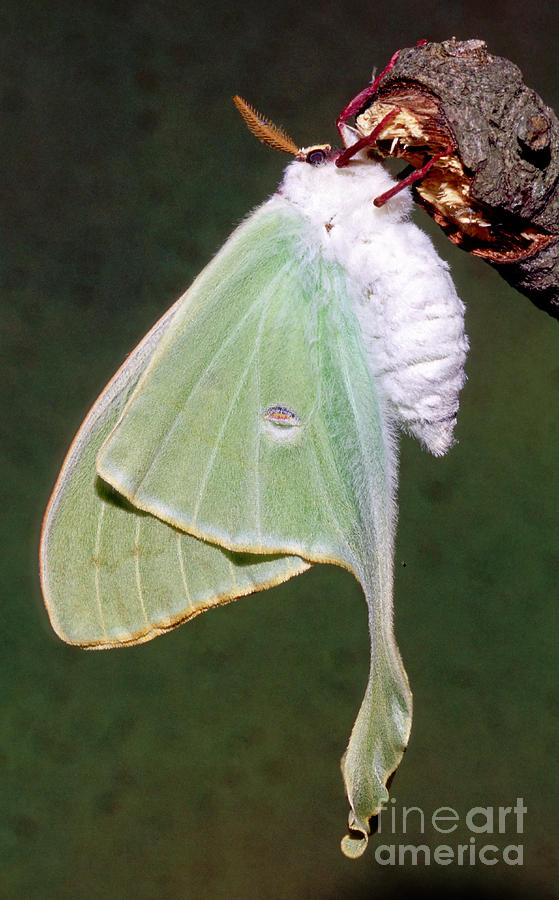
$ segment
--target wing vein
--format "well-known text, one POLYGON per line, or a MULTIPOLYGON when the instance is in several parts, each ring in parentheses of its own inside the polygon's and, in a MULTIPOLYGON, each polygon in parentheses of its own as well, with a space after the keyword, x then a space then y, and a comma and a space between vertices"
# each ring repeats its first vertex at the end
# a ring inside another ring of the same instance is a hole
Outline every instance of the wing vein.
MULTIPOLYGON (((368 477, 366 487, 366 507, 369 511, 369 515, 363 516, 363 504, 361 503, 360 515, 362 520, 362 528, 369 544, 378 549, 374 556, 376 560, 375 573, 378 580, 378 594, 374 594, 381 600, 381 608, 373 607, 374 595, 367 596, 368 592, 362 580, 369 609, 369 622, 372 659, 378 643, 391 628, 392 557, 391 552, 387 553, 386 548, 382 549, 382 528, 389 536, 391 531, 390 516, 391 503, 389 495, 385 503, 375 502, 374 492, 370 477, 368 477), (383 522, 379 521, 379 513, 383 508, 388 518, 383 522), (380 561, 389 559, 389 571, 380 561), (380 637, 377 630, 377 620, 380 625, 381 631, 380 637), (366 526, 367 519, 370 523, 370 535, 366 526), (377 613, 378 619, 373 619, 373 612, 377 613)), ((342 372, 348 400, 352 409, 359 443, 359 451, 362 458, 367 459, 367 443, 364 437, 346 358, 341 348, 338 335, 338 350, 340 355, 342 372)), ((385 465, 379 465, 378 459, 373 460, 377 471, 373 477, 380 483, 390 481, 390 457, 383 432, 381 438, 385 465)), ((379 412, 382 419, 382 411, 379 407, 379 412)), ((386 493, 390 494, 388 484, 386 493)), ((363 564, 363 557, 361 557, 361 567, 363 564)))
POLYGON ((148 619, 144 602, 139 561, 140 553, 139 546, 139 542, 141 523, 141 519, 138 517, 136 528, 134 550, 136 582, 138 596, 145 623, 149 626, 151 624, 148 619))
POLYGON ((257 540, 260 545, 262 541, 261 508, 260 489, 260 466, 261 432, 259 418, 259 414, 262 408, 261 403, 260 362, 260 349, 265 313, 260 323, 259 330, 257 336, 255 351, 256 411, 256 417, 258 424, 256 433, 255 460, 255 477, 254 481, 255 489, 255 511, 257 540))
POLYGON ((229 556, 229 562, 231 573, 233 589, 238 592, 238 585, 236 573, 234 564, 231 558, 229 556))
MULTIPOLYGON (((230 416, 237 401, 250 369, 257 351, 265 317, 268 310, 268 306, 264 306, 259 326, 256 342, 245 368, 241 376, 236 390, 232 398, 225 415, 207 464, 204 474, 201 481, 200 488, 196 504, 193 513, 192 525, 196 524, 206 485, 215 461, 219 447, 223 438, 230 416)), ((266 292, 266 298, 269 292, 266 292)))
POLYGON ((180 569, 187 602, 191 608, 194 606, 188 586, 185 569, 182 548, 182 535, 177 531, 177 551, 180 569))
MULTIPOLYGON (((332 521, 340 539, 341 545, 346 547, 352 557, 351 548, 347 538, 332 505, 324 475, 321 468, 318 464, 316 468, 319 479, 323 487, 322 493, 322 504, 328 508, 331 522, 332 521)), ((318 339, 317 346, 318 355, 317 366, 318 373, 317 382, 318 386, 316 400, 314 406, 320 411, 322 407, 322 386, 323 380, 322 375, 323 361, 322 342, 318 339)), ((320 484, 317 487, 320 492, 320 484)))
POLYGON ((105 510, 105 506, 103 503, 100 508, 96 537, 94 555, 95 576, 94 576, 96 600, 100 621, 103 631, 104 638, 108 641, 108 635, 101 602, 99 578, 99 574, 100 562, 99 558, 101 539, 101 531, 105 510))

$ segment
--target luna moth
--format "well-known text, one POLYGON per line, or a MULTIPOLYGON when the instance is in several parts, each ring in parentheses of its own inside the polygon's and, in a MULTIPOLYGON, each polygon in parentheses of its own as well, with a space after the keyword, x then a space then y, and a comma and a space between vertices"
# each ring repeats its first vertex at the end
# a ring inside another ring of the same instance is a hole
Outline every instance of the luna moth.
POLYGON ((372 818, 388 800, 387 782, 402 758, 410 734, 412 697, 391 624, 397 469, 397 430, 400 425, 438 457, 451 447, 467 346, 461 304, 446 267, 425 235, 408 220, 412 200, 405 191, 380 210, 371 201, 394 184, 387 171, 364 155, 349 128, 340 129, 347 147, 341 152, 325 144, 299 149, 286 134, 238 98, 235 102, 252 130, 265 143, 294 155, 275 194, 247 217, 185 293, 136 347, 94 404, 70 447, 45 514, 41 543, 41 582, 52 627, 63 640, 90 650, 144 643, 211 607, 283 582, 324 561, 350 570, 362 586, 368 609, 371 648, 370 679, 341 765, 351 812, 342 851, 353 858, 365 850, 372 818))

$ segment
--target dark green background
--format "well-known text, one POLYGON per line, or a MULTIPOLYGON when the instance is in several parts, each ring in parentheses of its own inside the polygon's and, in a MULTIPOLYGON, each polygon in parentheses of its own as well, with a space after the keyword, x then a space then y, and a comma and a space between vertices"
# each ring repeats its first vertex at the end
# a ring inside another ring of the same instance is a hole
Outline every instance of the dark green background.
MULTIPOLYGON (((1 328, 2 416, 2 642, 0 754, 0 896, 13 898, 287 898, 326 900, 432 895, 494 897, 503 885, 512 898, 552 896, 558 875, 556 615, 559 523, 557 464, 559 385, 559 325, 506 285, 490 268, 454 249, 418 214, 450 262, 467 311, 471 350, 455 449, 443 460, 432 459, 408 438, 402 444, 396 607, 396 630, 414 692, 415 720, 409 749, 391 791, 399 806, 454 807, 463 816, 470 807, 508 805, 521 795, 528 806, 525 835, 480 836, 477 843, 525 843, 525 865, 381 868, 371 851, 358 862, 347 861, 338 850, 348 811, 338 765, 365 686, 368 652, 365 605, 351 576, 331 567, 317 567, 289 584, 210 613, 150 644, 122 651, 87 653, 65 646, 51 633, 37 583, 37 548, 42 513, 68 444, 91 402, 131 348, 211 257, 236 223, 275 188, 287 159, 256 144, 231 106, 230 95, 238 91, 288 129, 300 144, 335 139, 335 115, 397 48, 427 39, 485 37, 492 51, 513 59, 547 102, 559 109, 557 6, 552 2, 417 2, 377 4, 346 0, 214 3, 81 0, 65 3, 0 3, 3 278, 1 328)), ((455 844, 470 837, 464 828, 453 835, 396 835, 396 841, 455 844)))

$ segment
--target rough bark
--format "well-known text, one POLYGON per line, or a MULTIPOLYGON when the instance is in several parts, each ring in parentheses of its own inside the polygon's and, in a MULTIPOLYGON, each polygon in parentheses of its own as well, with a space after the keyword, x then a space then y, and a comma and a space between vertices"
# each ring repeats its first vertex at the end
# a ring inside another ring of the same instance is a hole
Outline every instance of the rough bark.
POLYGON ((559 318, 559 119, 534 91, 525 86, 520 69, 509 60, 491 55, 482 40, 431 42, 401 50, 395 63, 356 118, 356 126, 361 135, 368 135, 390 109, 399 110, 377 137, 372 151, 401 158, 417 169, 442 154, 413 186, 414 198, 427 210, 455 244, 493 264, 506 280, 552 316, 559 318))

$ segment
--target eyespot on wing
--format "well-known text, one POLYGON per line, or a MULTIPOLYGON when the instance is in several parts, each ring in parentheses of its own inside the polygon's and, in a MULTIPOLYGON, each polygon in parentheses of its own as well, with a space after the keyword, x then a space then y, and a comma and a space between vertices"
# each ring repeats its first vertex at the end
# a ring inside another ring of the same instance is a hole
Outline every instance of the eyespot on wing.
POLYGON ((299 432, 302 423, 300 417, 292 408, 285 405, 274 405, 268 407, 263 411, 262 416, 265 428, 272 437, 284 440, 289 440, 295 437, 299 432))

